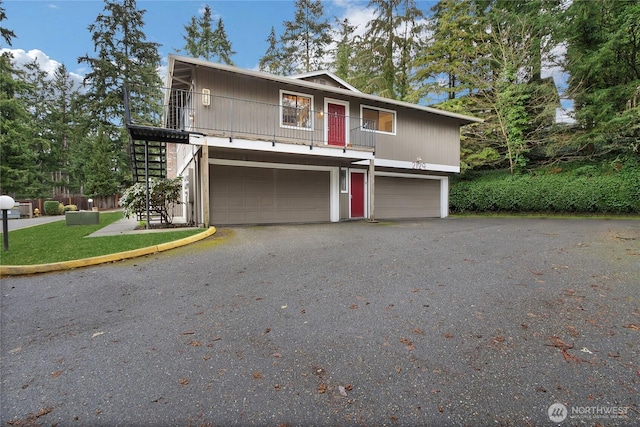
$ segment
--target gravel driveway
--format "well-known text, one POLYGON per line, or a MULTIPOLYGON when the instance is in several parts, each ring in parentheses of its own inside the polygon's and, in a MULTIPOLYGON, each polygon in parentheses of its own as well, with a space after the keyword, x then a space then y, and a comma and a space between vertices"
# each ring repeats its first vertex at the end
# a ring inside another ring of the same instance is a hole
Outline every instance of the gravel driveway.
POLYGON ((176 426, 467 425, 471 426, 640 425, 640 221, 614 220, 456 218, 441 220, 369 224, 365 222, 221 229, 214 237, 189 246, 145 258, 67 272, 1 279, 1 426, 54 426, 176 426))

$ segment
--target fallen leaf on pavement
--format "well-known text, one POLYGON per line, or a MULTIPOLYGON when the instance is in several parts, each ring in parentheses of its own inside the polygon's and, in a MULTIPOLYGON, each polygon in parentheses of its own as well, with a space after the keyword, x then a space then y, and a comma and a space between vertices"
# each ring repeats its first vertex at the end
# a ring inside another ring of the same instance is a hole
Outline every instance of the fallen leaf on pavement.
POLYGON ((640 327, 634 324, 626 324, 622 327, 636 331, 640 330, 640 327))
POLYGON ((189 379, 187 378, 181 378, 179 381, 180 385, 183 385, 184 386, 189 384, 189 379))
POLYGON ((263 379, 263 376, 261 372, 259 371, 254 371, 252 375, 253 375, 253 378, 258 379, 263 379))
POLYGON ((568 353, 564 348, 560 348, 564 358, 568 363, 572 361, 576 363, 580 363, 580 360, 575 356, 568 353))
POLYGON ((61 375, 63 371, 61 370, 57 370, 59 371, 56 371, 50 374, 51 378, 55 378, 61 375))
POLYGON ((320 383, 317 389, 319 394, 324 394, 327 390, 328 386, 324 383, 320 383))
POLYGON ((572 349, 574 345, 568 344, 566 343, 556 336, 553 336, 549 338, 552 342, 552 344, 546 344, 544 345, 555 347, 557 348, 566 350, 567 349, 572 349))
POLYGON ((92 338, 94 338, 101 335, 105 334, 105 332, 101 331, 99 332, 95 332, 97 333, 92 334, 92 338))
POLYGON ((346 397, 347 395, 346 390, 345 392, 345 387, 341 386, 339 386, 338 389, 339 389, 339 393, 343 396, 346 397))

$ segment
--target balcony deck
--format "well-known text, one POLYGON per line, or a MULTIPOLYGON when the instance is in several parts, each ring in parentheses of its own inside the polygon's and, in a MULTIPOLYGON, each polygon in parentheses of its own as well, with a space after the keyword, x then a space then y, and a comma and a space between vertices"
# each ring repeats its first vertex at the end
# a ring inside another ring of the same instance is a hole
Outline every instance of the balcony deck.
POLYGON ((189 133, 219 139, 251 141, 260 143, 300 145, 354 152, 375 153, 376 133, 372 128, 373 124, 358 117, 343 116, 310 109, 217 96, 211 94, 164 88, 145 88, 141 90, 132 90, 129 94, 129 104, 131 109, 129 129, 132 140, 130 151, 134 176, 138 181, 148 165, 148 158, 152 159, 154 175, 164 176, 156 167, 164 168, 165 142, 189 143, 189 133), (144 154, 146 150, 150 157, 144 154))

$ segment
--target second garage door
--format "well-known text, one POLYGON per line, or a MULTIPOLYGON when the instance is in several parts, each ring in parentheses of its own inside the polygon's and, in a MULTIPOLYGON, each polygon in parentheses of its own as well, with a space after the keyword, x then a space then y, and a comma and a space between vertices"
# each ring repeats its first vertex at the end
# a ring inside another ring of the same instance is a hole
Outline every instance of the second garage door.
POLYGON ((212 225, 237 224, 259 224, 297 222, 322 222, 330 220, 330 171, 277 169, 220 165, 212 165, 210 171, 210 213, 212 225))
POLYGON ((430 217, 440 217, 440 180, 380 176, 376 176, 375 183, 375 217, 381 219, 423 218, 430 217))

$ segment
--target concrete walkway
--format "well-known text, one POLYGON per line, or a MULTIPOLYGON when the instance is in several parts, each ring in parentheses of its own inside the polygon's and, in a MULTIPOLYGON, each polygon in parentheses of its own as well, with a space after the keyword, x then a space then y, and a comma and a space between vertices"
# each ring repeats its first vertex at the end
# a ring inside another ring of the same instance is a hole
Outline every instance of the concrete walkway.
POLYGON ((15 230, 44 224, 52 222, 64 220, 65 216, 42 216, 38 217, 19 219, 8 219, 8 231, 12 231, 15 230))
MULTIPOLYGON (((124 218, 108 225, 87 236, 88 237, 94 237, 109 236, 127 234, 136 234, 175 231, 175 228, 170 228, 142 230, 135 230, 139 222, 133 217, 131 218, 124 218)), ((30 227, 58 221, 62 221, 66 218, 61 214, 60 216, 41 216, 36 218, 14 219, 8 220, 8 230, 11 231, 30 227)))

